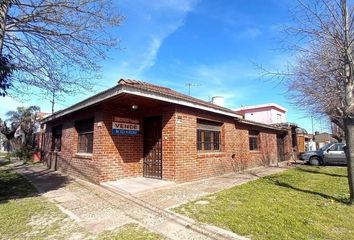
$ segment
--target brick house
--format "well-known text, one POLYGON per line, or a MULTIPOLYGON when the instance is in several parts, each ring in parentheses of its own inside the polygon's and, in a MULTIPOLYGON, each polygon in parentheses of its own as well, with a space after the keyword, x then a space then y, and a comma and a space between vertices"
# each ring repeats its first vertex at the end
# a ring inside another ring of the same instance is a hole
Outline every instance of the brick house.
POLYGON ((42 120, 42 136, 41 145, 43 161, 51 168, 97 183, 128 177, 142 176, 182 182, 196 180, 253 167, 277 163, 278 159, 285 160, 284 156, 290 152, 292 144, 291 132, 288 128, 253 122, 245 119, 232 110, 179 93, 168 88, 162 87, 139 81, 121 79, 117 85, 70 107, 55 113, 42 120))

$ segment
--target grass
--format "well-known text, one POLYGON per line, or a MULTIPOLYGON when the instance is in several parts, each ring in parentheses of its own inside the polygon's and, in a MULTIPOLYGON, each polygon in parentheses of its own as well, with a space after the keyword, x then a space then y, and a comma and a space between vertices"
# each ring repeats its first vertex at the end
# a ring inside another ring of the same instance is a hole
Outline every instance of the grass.
POLYGON ((6 152, 0 152, 0 159, 1 157, 5 157, 9 154, 6 152))
POLYGON ((35 188, 24 178, 20 175, 4 167, 0 167, 0 239, 72 239, 120 239, 124 240, 135 239, 162 239, 162 237, 143 228, 135 224, 129 224, 114 231, 107 231, 97 236, 90 233, 68 217, 67 215, 61 212, 57 206, 38 194, 35 188))
POLYGON ((334 167, 317 167, 303 166, 241 185, 178 207, 174 211, 186 215, 199 221, 215 225, 232 231, 238 234, 250 237, 254 239, 341 239, 345 240, 354 239, 354 206, 347 205, 349 194, 346 173, 346 168, 334 167), (197 204, 201 200, 206 200, 209 204, 197 204))
POLYGON ((112 240, 110 239, 119 240, 156 240, 163 239, 162 236, 155 233, 153 233, 140 226, 136 224, 128 224, 118 229, 118 231, 108 232, 103 232, 100 236, 99 234, 98 239, 103 240, 112 240))
POLYGON ((9 160, 4 160, 0 159, 0 167, 7 165, 11 163, 9 160))
POLYGON ((7 201, 5 200, 20 198, 32 196, 37 194, 36 190, 28 181, 18 174, 15 173, 8 169, 2 169, 0 175, 0 201, 7 201))
POLYGON ((5 165, 9 163, 9 157, 8 153, 0 152, 0 166, 1 166, 5 165))
POLYGON ((20 175, 8 169, 0 169, 0 176, 0 239, 44 239, 48 238, 59 239, 66 239, 74 234, 76 234, 84 238, 88 236, 81 228, 58 209, 56 205, 47 201, 44 197, 39 196, 35 188, 24 178, 20 175))

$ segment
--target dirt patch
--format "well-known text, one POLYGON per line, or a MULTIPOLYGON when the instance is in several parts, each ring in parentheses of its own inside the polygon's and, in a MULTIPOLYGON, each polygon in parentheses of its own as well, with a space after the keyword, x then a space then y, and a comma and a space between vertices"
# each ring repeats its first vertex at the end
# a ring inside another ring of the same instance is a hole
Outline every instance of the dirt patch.
POLYGON ((44 214, 39 214, 32 216, 28 224, 32 230, 26 234, 26 238, 30 238, 53 239, 73 239, 71 240, 80 239, 93 239, 93 237, 88 235, 88 234, 85 230, 81 228, 73 221, 67 217, 61 215, 55 214, 46 213, 44 214))

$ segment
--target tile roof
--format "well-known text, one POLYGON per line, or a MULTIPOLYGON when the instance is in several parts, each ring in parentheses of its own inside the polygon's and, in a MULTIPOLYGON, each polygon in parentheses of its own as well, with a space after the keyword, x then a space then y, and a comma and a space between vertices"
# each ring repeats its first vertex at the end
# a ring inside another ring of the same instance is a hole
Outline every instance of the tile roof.
POLYGON ((231 113, 235 114, 235 112, 230 109, 213 104, 209 102, 198 99, 178 92, 173 90, 169 88, 156 85, 141 81, 129 79, 121 79, 118 81, 118 85, 127 85, 137 89, 145 90, 156 93, 164 95, 170 97, 176 98, 187 101, 197 104, 212 108, 231 113))
POLYGON ((41 122, 44 123, 66 115, 84 108, 91 106, 100 102, 108 99, 125 92, 129 89, 135 91, 141 92, 145 92, 152 95, 158 95, 164 98, 168 101, 175 102, 185 102, 184 104, 186 107, 185 103, 191 103, 190 107, 202 109, 207 110, 205 111, 215 112, 233 117, 239 117, 236 113, 230 109, 213 104, 175 91, 168 88, 148 83, 142 81, 127 79, 120 79, 117 85, 112 87, 86 99, 71 106, 65 109, 57 111, 49 116, 44 117, 41 122))
POLYGON ((283 127, 270 124, 267 124, 253 121, 244 119, 237 119, 234 121, 241 123, 249 125, 256 126, 264 128, 276 130, 281 131, 286 131, 287 129, 283 127))

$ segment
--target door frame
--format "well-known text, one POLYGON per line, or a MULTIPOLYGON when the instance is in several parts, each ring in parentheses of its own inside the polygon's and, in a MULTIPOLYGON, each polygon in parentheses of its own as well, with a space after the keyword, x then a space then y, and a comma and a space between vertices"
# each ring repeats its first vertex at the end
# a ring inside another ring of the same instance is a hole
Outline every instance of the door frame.
POLYGON ((284 138, 285 140, 285 135, 283 134, 278 134, 276 135, 277 153, 278 162, 281 162, 286 160, 285 157, 286 159, 285 152, 285 143, 284 138), (281 152, 278 151, 281 150, 281 152))
POLYGON ((162 179, 163 175, 163 156, 162 151, 163 147, 162 132, 162 118, 161 114, 156 116, 151 116, 143 118, 143 152, 143 177, 158 179, 162 179), (159 125, 157 129, 159 131, 157 134, 158 136, 156 144, 158 145, 157 148, 159 149, 154 149, 156 146, 147 146, 147 128, 151 127, 153 126, 147 124, 152 122, 150 121, 155 121, 159 125), (149 159, 148 160, 148 156, 153 157, 149 159), (147 149, 148 147, 152 149, 148 150, 147 149))

